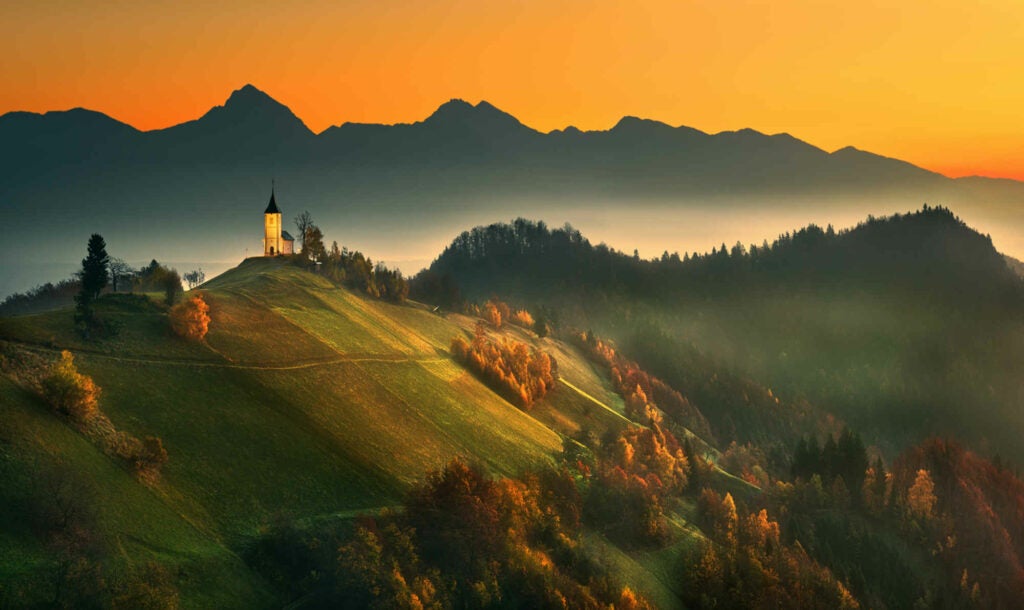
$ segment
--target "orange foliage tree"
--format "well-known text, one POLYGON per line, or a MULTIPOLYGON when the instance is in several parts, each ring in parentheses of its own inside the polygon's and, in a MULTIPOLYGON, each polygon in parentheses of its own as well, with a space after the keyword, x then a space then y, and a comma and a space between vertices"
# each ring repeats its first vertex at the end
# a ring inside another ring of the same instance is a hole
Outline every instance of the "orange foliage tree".
POLYGON ((508 339, 498 342, 488 338, 482 328, 478 327, 476 335, 471 343, 460 337, 453 338, 450 350, 456 359, 516 404, 527 408, 536 400, 541 398, 554 387, 557 374, 556 362, 547 354, 531 348, 524 343, 508 339))
POLYGON ((510 322, 513 324, 528 329, 534 329, 535 321, 531 314, 525 310, 518 310, 511 315, 510 322))
POLYGON ((492 326, 496 328, 500 328, 505 318, 502 314, 502 308, 498 306, 500 302, 493 299, 485 303, 482 313, 484 319, 492 326))
POLYGON ((208 314, 209 308, 201 294, 196 294, 174 307, 170 313, 170 319, 173 331, 178 335, 184 338, 197 341, 201 340, 206 336, 211 318, 208 314))

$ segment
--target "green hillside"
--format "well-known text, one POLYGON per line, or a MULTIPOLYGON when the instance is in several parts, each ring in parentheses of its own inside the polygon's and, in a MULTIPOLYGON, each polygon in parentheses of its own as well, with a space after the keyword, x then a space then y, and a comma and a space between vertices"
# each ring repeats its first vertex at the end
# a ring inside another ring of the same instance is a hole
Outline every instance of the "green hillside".
POLYGON ((540 346, 558 359, 563 382, 528 413, 510 404, 449 358, 448 346, 454 335, 469 334, 475 320, 455 313, 443 317, 415 304, 397 305, 362 297, 281 260, 251 259, 201 287, 213 318, 205 343, 190 343, 171 335, 163 306, 136 295, 109 295, 96 308, 117 330, 113 336, 88 342, 76 335, 69 310, 0 320, 0 335, 8 358, 56 358, 62 348, 73 351, 78 368, 102 388, 100 406, 117 429, 139 437, 159 436, 170 456, 157 483, 144 484, 96 448, 32 394, 0 376, 0 449, 3 505, 9 513, 0 532, 0 601, 42 600, 53 594, 45 578, 54 559, 18 511, 39 494, 32 474, 50 462, 67 464, 81 484, 92 490, 101 539, 129 566, 156 561, 175 571, 183 607, 247 607, 280 604, 266 584, 238 558, 244 546, 281 515, 300 521, 350 517, 398 505, 411 486, 459 454, 495 473, 512 475, 553 461, 562 448, 562 437, 585 428, 598 434, 626 425, 621 398, 574 347, 517 330, 502 331, 540 346))

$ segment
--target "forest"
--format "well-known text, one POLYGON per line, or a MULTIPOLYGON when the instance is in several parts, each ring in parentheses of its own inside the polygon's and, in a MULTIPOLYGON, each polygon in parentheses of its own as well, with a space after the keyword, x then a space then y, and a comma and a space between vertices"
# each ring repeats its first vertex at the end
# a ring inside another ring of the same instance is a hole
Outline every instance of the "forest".
POLYGON ((758 245, 719 247, 708 253, 669 254, 650 260, 591 243, 573 228, 549 229, 544 223, 523 220, 473 229, 458 236, 430 267, 411 281, 411 296, 430 303, 471 303, 495 296, 519 308, 542 313, 552 325, 594 332, 616 343, 624 355, 684 394, 708 418, 713 435, 723 441, 784 439, 789 444, 802 434, 836 431, 827 418, 833 414, 860 430, 868 442, 894 452, 931 435, 956 434, 985 452, 1021 464, 1024 454, 1010 431, 1024 422, 1015 405, 1024 383, 1009 364, 1024 359, 1024 283, 984 235, 978 234, 946 208, 926 206, 916 212, 866 220, 855 227, 837 231, 812 225, 758 245))
MULTIPOLYGON (((555 335, 573 343, 607 374, 633 420, 646 425, 615 439, 588 439, 593 461, 577 460, 574 473, 586 470, 591 494, 609 494, 597 505, 639 507, 619 541, 660 546, 676 535, 663 518, 691 501, 707 538, 685 557, 683 601, 693 607, 1015 607, 1024 596, 1024 488, 1017 473, 1024 456, 1013 434, 1024 422, 1015 406, 1024 386, 1010 363, 1024 360, 1024 282, 986 236, 975 232, 946 208, 925 206, 917 212, 869 219, 848 230, 808 226, 767 243, 716 247, 709 253, 668 254, 649 260, 590 243, 571 226, 555 229, 522 219, 463 232, 411 285, 412 298, 486 316, 485 298, 544 317, 555 335), (651 441, 684 463, 682 485, 662 485, 625 469, 651 441), (760 491, 731 488, 715 475, 720 466, 760 491)), ((600 527, 600 518, 583 508, 591 526, 600 527)))

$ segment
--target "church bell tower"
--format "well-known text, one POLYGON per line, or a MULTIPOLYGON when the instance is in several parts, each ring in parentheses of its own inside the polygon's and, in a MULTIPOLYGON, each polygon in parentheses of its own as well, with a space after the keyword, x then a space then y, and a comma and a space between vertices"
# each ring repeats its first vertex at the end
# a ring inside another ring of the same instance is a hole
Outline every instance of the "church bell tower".
POLYGON ((265 232, 264 235, 264 256, 276 256, 283 253, 282 225, 281 212, 277 206, 274 193, 274 188, 272 184, 272 193, 267 207, 264 213, 265 232))

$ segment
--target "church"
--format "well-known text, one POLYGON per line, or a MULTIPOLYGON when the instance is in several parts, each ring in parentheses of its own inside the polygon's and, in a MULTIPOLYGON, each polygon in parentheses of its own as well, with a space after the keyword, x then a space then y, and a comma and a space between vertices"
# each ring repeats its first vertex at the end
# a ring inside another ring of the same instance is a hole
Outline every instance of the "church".
POLYGON ((271 196, 264 214, 264 256, 288 255, 294 253, 294 239, 288 232, 283 230, 282 223, 282 215, 276 203, 273 186, 271 196))

